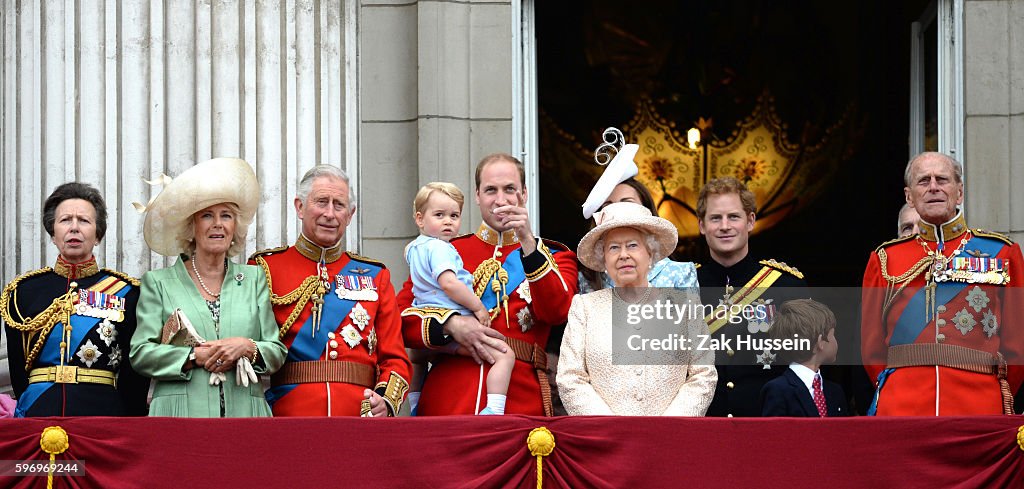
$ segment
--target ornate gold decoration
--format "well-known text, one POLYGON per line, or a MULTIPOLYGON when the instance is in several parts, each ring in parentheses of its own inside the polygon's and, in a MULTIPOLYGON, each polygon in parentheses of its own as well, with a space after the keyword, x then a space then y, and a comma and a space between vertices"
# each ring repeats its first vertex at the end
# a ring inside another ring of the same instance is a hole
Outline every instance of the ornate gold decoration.
POLYGON ((65 452, 69 447, 69 438, 65 430, 59 426, 51 426, 44 429, 41 435, 40 442, 40 446, 43 451, 49 455, 49 460, 51 468, 48 472, 47 481, 47 488, 52 489, 53 483, 53 466, 55 463, 55 456, 65 452))
MULTIPOLYGON (((51 271, 49 267, 26 273, 18 277, 5 286, 0 295, 0 317, 5 323, 27 335, 29 343, 34 335, 35 342, 25 358, 25 369, 30 370, 34 360, 38 355, 44 344, 48 335, 57 323, 61 322, 66 325, 70 324, 70 317, 74 311, 73 299, 77 292, 77 285, 73 282, 66 293, 58 297, 45 309, 37 315, 22 322, 14 320, 9 313, 10 300, 15 292, 18 284, 25 279, 51 271)), ((65 357, 62 344, 61 360, 65 357)))
POLYGON ((769 259, 765 260, 761 260, 759 263, 763 265, 769 266, 780 270, 785 271, 798 278, 803 280, 804 276, 803 273, 798 270, 798 269, 783 262, 779 262, 773 259, 769 259))
POLYGON ((537 470, 537 488, 542 489, 542 464, 543 458, 551 454, 555 447, 555 440, 551 431, 545 427, 541 427, 531 430, 527 439, 527 444, 532 456, 536 456, 537 470))
POLYGON ((1016 437, 1019 448, 1023 451, 1024 451, 1024 425, 1022 425, 1018 430, 1017 437, 1016 437))
MULTIPOLYGON (((502 263, 492 256, 480 264, 473 272, 474 292, 477 297, 481 297, 489 283, 496 296, 496 306, 493 311, 489 311, 492 321, 503 307, 506 312, 506 325, 508 325, 508 295, 506 289, 509 279, 507 271, 502 267, 502 263)), ((499 254, 496 248, 495 255, 499 254)))
POLYGON ((300 285, 290 292, 279 296, 273 292, 272 279, 269 266, 262 256, 254 255, 256 263, 264 270, 270 295, 272 305, 282 305, 295 304, 290 314, 280 326, 279 333, 280 337, 284 337, 309 301, 314 297, 314 314, 317 306, 322 303, 322 298, 327 290, 317 276, 307 276, 300 285))
MULTIPOLYGON (((775 111, 773 97, 766 92, 759 97, 752 114, 739 123, 727 138, 702 142, 704 147, 691 148, 687 143, 686 135, 678 130, 676 124, 661 117, 653 101, 641 100, 634 119, 623 127, 629 139, 642 146, 635 160, 641 169, 638 179, 650 189, 659 207, 659 214, 675 223, 680 235, 686 237, 699 236, 695 209, 699 189, 710 179, 728 176, 734 177, 745 183, 756 195, 759 209, 755 232, 771 227, 787 215, 805 206, 820 194, 847 155, 849 142, 834 135, 849 128, 850 107, 840 120, 824 131, 824 136, 818 141, 790 141, 786 136, 788 128, 775 111)), ((701 134, 707 133, 712 121, 701 119, 701 134)))
MULTIPOLYGON (((759 97, 751 114, 720 138, 711 137, 712 118, 701 118, 696 121, 671 121, 658 114, 658 102, 645 98, 638 103, 632 120, 620 126, 628 141, 640 145, 635 160, 640 170, 637 177, 653 194, 660 216, 674 222, 681 237, 698 237, 699 233, 695 209, 699 190, 708 180, 718 177, 733 176, 745 183, 757 197, 758 210, 754 233, 767 229, 815 200, 826 188, 842 163, 848 159, 862 136, 862 124, 854 119, 856 108, 852 103, 834 124, 822 128, 818 138, 806 129, 795 142, 788 135, 792 131, 776 112, 774 98, 766 91, 759 97), (700 146, 689 147, 686 131, 691 124, 698 126, 703 139, 700 146)), ((549 117, 543 116, 541 125, 560 142, 545 150, 544 158, 559 162, 554 168, 545 163, 544 170, 553 172, 552 178, 567 182, 596 180, 603 168, 592 163, 592 148, 585 147, 564 131, 549 117)))

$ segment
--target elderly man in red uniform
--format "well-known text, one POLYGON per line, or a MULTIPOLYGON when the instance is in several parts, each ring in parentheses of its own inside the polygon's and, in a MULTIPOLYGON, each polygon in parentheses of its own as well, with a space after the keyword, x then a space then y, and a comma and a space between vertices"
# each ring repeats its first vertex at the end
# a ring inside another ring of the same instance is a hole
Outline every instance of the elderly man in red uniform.
POLYGON ((498 349, 511 348, 517 358, 507 394, 506 414, 551 415, 550 386, 547 380, 545 347, 552 327, 565 323, 572 298, 577 290, 577 271, 575 255, 560 243, 536 238, 531 229, 526 203, 525 171, 522 163, 511 155, 493 154, 484 158, 476 167, 476 200, 484 221, 474 234, 450 240, 463 260, 466 269, 473 272, 475 290, 492 315, 491 329, 481 326, 474 318, 455 315, 450 310, 412 308, 412 283, 408 280, 398 297, 399 307, 403 309, 403 333, 408 347, 444 351, 443 346, 454 340, 472 352, 473 358, 447 354, 436 358, 423 386, 417 410, 417 415, 476 414, 487 404, 482 386, 491 356, 484 343, 498 349))
POLYGON ((1000 234, 969 229, 958 206, 963 200, 962 167, 955 159, 940 153, 928 152, 911 159, 905 172, 906 202, 920 214, 920 233, 884 243, 871 255, 863 280, 862 329, 862 357, 869 375, 877 381, 876 399, 868 414, 889 415, 959 415, 1012 413, 1012 392, 1021 384, 1024 335, 1021 319, 1024 314, 1020 270, 1024 262, 1019 246, 1000 234))
POLYGON ((399 410, 407 390, 410 367, 401 336, 401 324, 389 271, 382 263, 342 250, 342 237, 356 210, 347 175, 336 167, 323 165, 309 169, 300 182, 294 204, 303 229, 294 245, 258 252, 249 261, 264 267, 271 292, 271 299, 283 342, 289 349, 285 365, 271 378, 272 388, 266 393, 275 416, 394 416, 399 410))

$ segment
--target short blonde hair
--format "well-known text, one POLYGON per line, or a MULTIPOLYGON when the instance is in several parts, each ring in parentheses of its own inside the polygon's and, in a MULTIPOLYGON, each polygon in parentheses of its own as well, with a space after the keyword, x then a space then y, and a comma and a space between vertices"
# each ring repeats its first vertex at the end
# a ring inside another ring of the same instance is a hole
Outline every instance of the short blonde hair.
MULTIPOLYGON (((235 221, 235 227, 231 244, 227 252, 227 257, 233 257, 241 253, 245 245, 249 223, 244 223, 240 221, 239 217, 241 213, 239 206, 232 202, 220 203, 226 205, 234 217, 235 221)), ((177 236, 177 240, 181 248, 185 254, 190 255, 194 253, 196 249, 195 236, 195 215, 205 210, 205 208, 190 216, 189 218, 177 236)))
POLYGON ((780 339, 806 339, 810 341, 812 351, 805 352, 792 351, 790 361, 802 362, 808 360, 813 354, 813 349, 819 338, 826 338, 829 331, 835 328, 837 323, 834 313, 825 305, 812 299, 795 299, 782 303, 778 309, 777 316, 769 331, 769 337, 780 339))
POLYGON ((413 215, 415 216, 417 212, 423 212, 424 208, 430 196, 433 192, 440 192, 454 200, 459 206, 461 211, 465 200, 464 195, 460 189, 454 184, 447 182, 430 182, 419 189, 414 199, 413 206, 413 215))

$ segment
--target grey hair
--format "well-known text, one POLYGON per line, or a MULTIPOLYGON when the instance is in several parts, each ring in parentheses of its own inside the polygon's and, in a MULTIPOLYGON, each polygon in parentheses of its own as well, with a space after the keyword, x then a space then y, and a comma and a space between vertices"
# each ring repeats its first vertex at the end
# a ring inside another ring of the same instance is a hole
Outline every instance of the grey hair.
POLYGON ((345 182, 349 190, 349 202, 353 210, 356 206, 356 196, 355 191, 352 187, 349 177, 345 171, 338 167, 327 165, 317 165, 306 172, 298 183, 296 196, 303 202, 307 200, 314 180, 321 177, 337 178, 345 182))
MULTIPOLYGON (((233 201, 225 203, 235 220, 235 229, 232 238, 232 242, 227 251, 227 256, 232 257, 237 256, 244 248, 250 223, 242 222, 240 218, 240 208, 233 201)), ((176 237, 179 246, 185 254, 191 255, 196 251, 195 232, 195 215, 206 209, 203 209, 198 212, 188 217, 187 222, 181 228, 176 237)))
POLYGON ((919 160, 932 157, 938 157, 944 160, 952 167, 956 183, 963 183, 963 168, 961 163, 951 156, 938 152, 924 152, 917 155, 910 160, 905 168, 904 179, 906 187, 911 187, 912 170, 913 164, 919 160))
MULTIPOLYGON (((661 247, 655 235, 641 228, 636 228, 629 225, 629 228, 634 229, 640 232, 644 239, 644 245, 651 257, 651 266, 662 258, 661 251, 661 247)), ((605 258, 604 253, 604 234, 594 243, 594 252, 598 262, 603 263, 605 258)))

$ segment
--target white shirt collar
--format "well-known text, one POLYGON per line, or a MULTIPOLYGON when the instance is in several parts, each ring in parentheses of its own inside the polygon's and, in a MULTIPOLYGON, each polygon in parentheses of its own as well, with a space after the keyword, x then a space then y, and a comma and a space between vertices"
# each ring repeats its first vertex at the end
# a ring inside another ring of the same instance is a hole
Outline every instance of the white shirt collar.
MULTIPOLYGON (((813 381, 815 376, 820 376, 820 371, 816 372, 801 364, 797 363, 790 363, 789 367, 800 379, 803 382, 813 398, 813 387, 812 389, 813 381)), ((824 383, 822 378, 822 391, 824 391, 824 383)))

